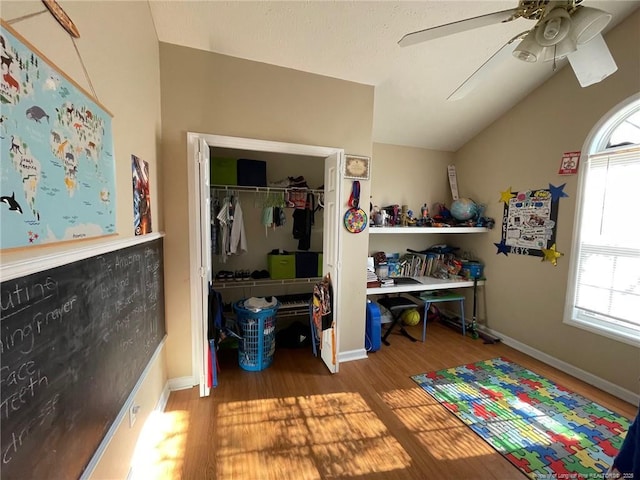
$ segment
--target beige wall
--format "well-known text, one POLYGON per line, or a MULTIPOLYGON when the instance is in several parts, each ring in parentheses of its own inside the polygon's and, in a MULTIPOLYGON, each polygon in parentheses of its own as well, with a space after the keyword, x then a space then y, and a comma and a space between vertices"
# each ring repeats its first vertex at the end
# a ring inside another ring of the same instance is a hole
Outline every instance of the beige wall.
MULTIPOLYGON (((371 137, 373 110, 373 87, 207 52, 161 43, 160 52, 163 126, 162 131, 166 186, 165 191, 166 249, 170 253, 166 260, 165 269, 168 328, 167 357, 170 377, 192 376, 190 299, 189 290, 198 286, 190 285, 187 188, 187 131, 340 148, 351 154, 371 155, 371 137)), ((362 285, 345 299, 345 306, 340 328, 341 341, 340 352, 361 349, 364 344, 364 314, 366 251, 367 235, 346 236, 342 245, 342 266, 346 285, 362 285)), ((369 198, 369 182, 362 182, 362 198, 369 198)), ((348 188, 351 182, 344 182, 343 188, 348 188)))
MULTIPOLYGON (((371 188, 372 204, 382 207, 396 204, 400 205, 407 204, 417 217, 424 202, 431 209, 433 204, 437 202, 449 203, 450 197, 447 172, 447 166, 454 161, 454 153, 425 149, 374 143, 373 148, 372 177, 371 188)), ((442 235, 409 234, 397 235, 374 235, 369 235, 369 255, 378 251, 405 254, 407 248, 421 250, 442 241, 442 235)))
MULTIPOLYGON (((80 31, 81 37, 76 42, 99 101, 113 114, 112 122, 116 164, 117 202, 117 230, 120 238, 133 237, 133 225, 131 175, 131 154, 135 154, 150 163, 153 229, 160 232, 164 227, 161 212, 161 166, 158 152, 160 128, 160 99, 158 43, 147 4, 142 2, 65 2, 64 7, 80 31)), ((142 406, 135 429, 130 430, 126 422, 120 428, 98 467, 95 478, 126 478, 132 449, 144 420, 156 405, 166 381, 165 354, 161 354, 152 367, 152 373, 143 384, 136 401, 142 406)), ((80 62, 69 36, 48 13, 13 24, 15 29, 62 70, 86 90, 91 91, 80 62)), ((2 264, 62 251, 69 251, 80 245, 84 247, 96 243, 104 243, 100 240, 2 253, 2 264)), ((40 1, 3 2, 1 13, 3 19, 8 20, 44 9, 40 1)))
POLYGON ((614 341, 562 323, 575 211, 577 176, 561 176, 557 174, 563 152, 581 150, 588 134, 601 117, 620 102, 640 90, 640 11, 636 13, 605 37, 620 70, 599 84, 586 88, 580 88, 569 65, 457 152, 455 157, 461 193, 489 206, 486 214, 496 219, 498 226, 479 242, 477 238, 465 238, 465 243, 473 246, 486 264, 485 273, 487 277, 485 310, 481 312, 489 326, 514 339, 631 391, 639 393, 637 378, 640 374, 640 349, 614 341), (557 232, 557 250, 564 253, 556 267, 535 257, 511 254, 507 257, 498 254, 494 242, 500 242, 501 234, 499 226, 502 216, 500 193, 510 187, 516 191, 564 184, 569 197, 560 199, 557 232))

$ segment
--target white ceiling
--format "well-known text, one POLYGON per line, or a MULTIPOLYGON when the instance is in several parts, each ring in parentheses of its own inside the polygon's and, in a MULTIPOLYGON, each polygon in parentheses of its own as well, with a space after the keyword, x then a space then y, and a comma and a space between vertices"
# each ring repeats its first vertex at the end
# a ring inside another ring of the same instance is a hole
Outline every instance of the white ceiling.
MULTIPOLYGON (((517 1, 468 1, 448 0, 413 2, 378 1, 165 1, 151 0, 150 7, 160 41, 228 55, 375 86, 373 137, 375 142, 455 151, 553 74, 551 62, 529 64, 510 57, 493 71, 490 81, 484 82, 462 100, 447 102, 446 97, 495 52, 514 36, 534 26, 534 21, 520 18, 511 22, 489 26, 420 44, 401 48, 396 42, 407 33, 488 13, 517 7, 517 1)), ((614 15, 608 30, 640 6, 640 1, 598 1, 584 0, 582 4, 608 11, 614 15)))

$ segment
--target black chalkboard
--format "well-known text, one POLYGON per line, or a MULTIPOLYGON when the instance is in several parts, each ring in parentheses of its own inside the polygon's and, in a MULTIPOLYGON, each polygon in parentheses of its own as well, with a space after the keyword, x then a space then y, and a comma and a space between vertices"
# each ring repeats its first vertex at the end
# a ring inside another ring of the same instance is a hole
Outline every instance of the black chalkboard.
POLYGON ((0 411, 1 435, 0 468, 2 479, 71 479, 80 477, 115 419, 165 334, 162 237, 157 239, 1 283, 0 350, 0 411))

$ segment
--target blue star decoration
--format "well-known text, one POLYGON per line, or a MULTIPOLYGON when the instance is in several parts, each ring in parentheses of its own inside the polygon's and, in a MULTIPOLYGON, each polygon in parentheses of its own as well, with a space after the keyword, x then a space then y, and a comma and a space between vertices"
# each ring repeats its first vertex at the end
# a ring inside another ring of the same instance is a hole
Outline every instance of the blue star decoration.
POLYGON ((563 190, 566 185, 566 183, 563 184, 557 187, 551 184, 549 184, 549 190, 551 194, 552 199, 552 203, 558 200, 562 197, 568 197, 568 193, 567 195, 563 190))
POLYGON ((510 247, 506 245, 505 241, 503 238, 500 243, 494 243, 494 244, 498 249, 499 250, 495 253, 498 254, 503 253, 506 257, 508 254, 510 247))

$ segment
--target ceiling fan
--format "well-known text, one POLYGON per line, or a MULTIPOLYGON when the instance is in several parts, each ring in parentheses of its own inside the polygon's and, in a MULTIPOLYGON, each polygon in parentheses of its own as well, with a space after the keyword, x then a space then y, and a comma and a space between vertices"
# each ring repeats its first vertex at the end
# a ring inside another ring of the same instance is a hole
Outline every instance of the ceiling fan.
POLYGON ((511 39, 495 53, 456 89, 447 99, 456 100, 464 97, 490 73, 492 67, 511 54, 518 59, 526 62, 553 61, 553 69, 557 68, 557 61, 567 57, 581 86, 585 87, 601 81, 616 71, 617 67, 601 34, 603 30, 612 18, 611 14, 598 9, 579 5, 583 0, 520 0, 517 7, 430 28, 407 34, 401 38, 398 44, 403 47, 498 23, 505 23, 521 17, 536 22, 532 29, 524 31, 511 39))

